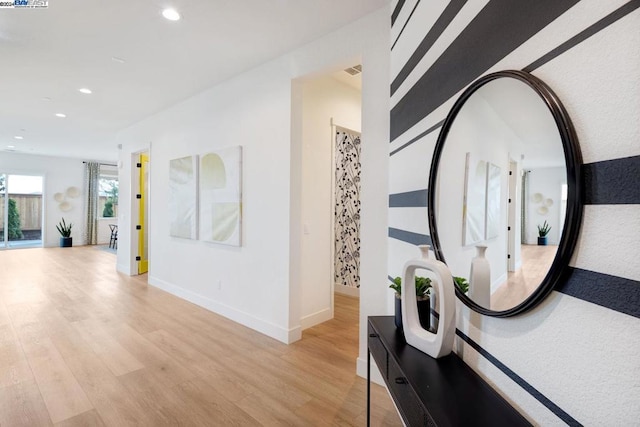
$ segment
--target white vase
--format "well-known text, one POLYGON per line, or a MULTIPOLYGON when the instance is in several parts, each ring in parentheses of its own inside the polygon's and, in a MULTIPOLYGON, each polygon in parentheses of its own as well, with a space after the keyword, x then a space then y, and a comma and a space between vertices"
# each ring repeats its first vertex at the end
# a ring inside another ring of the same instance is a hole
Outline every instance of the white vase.
POLYGON ((487 246, 479 245, 476 246, 477 252, 476 256, 472 260, 471 265, 468 296, 477 304, 488 309, 490 308, 491 286, 490 264, 485 255, 487 246))
POLYGON ((424 245, 419 247, 422 253, 422 258, 408 261, 404 266, 402 280, 405 290, 402 294, 402 309, 403 331, 408 344, 436 359, 450 354, 452 350, 455 336, 455 293, 452 275, 447 266, 442 262, 428 258, 429 246, 424 245), (418 315, 415 293, 410 285, 415 283, 415 272, 418 268, 432 271, 436 276, 431 292, 431 297, 436 296, 437 304, 437 310, 439 314, 439 323, 436 333, 430 332, 421 327, 418 315))

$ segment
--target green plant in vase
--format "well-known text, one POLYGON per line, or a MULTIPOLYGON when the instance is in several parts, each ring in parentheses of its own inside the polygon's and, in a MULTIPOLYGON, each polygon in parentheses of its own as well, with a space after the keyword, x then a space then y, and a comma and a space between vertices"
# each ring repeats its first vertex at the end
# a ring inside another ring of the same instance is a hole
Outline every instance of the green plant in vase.
MULTIPOLYGON (((432 281, 430 278, 415 276, 415 291, 417 299, 418 311, 420 322, 423 328, 429 329, 430 319, 430 290, 432 287, 432 281)), ((393 279, 392 284, 388 286, 395 291, 395 323, 398 328, 402 328, 402 309, 401 304, 402 280, 399 276, 393 279)))
POLYGON ((73 225, 72 223, 66 224, 66 223, 63 217, 61 221, 56 227, 61 236, 60 241, 60 247, 72 247, 72 243, 71 230, 73 225))

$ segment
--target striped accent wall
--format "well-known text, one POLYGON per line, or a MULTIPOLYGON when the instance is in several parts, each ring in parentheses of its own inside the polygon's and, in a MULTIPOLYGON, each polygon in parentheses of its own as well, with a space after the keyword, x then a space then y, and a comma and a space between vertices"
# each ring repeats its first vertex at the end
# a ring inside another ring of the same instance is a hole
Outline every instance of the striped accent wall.
POLYGON ((542 79, 558 94, 574 124, 582 151, 585 209, 580 238, 569 268, 553 293, 532 311, 506 320, 482 316, 459 304, 457 353, 535 425, 636 425, 640 417, 640 253, 640 30, 640 0, 541 0, 528 2, 508 0, 396 0, 392 1, 390 108, 389 278, 400 276, 404 262, 419 255, 416 244, 430 244, 427 215, 428 175, 434 147, 444 119, 458 96, 471 82, 488 73, 506 69, 523 69, 542 79))

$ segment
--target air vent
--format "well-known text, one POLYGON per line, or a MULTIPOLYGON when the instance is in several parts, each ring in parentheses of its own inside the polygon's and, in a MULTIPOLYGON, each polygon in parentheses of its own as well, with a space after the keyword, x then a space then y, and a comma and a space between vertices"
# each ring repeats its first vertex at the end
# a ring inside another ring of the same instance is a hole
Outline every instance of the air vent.
POLYGON ((351 67, 344 70, 344 71, 352 76, 354 76, 361 73, 362 71, 362 67, 361 65, 358 65, 351 67))

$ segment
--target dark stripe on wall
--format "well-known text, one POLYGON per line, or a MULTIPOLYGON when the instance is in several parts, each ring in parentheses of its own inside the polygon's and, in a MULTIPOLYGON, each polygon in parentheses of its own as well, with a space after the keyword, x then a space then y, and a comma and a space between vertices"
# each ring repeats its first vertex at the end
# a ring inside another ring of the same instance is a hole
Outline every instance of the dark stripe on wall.
POLYGON ((415 5, 405 23, 399 33, 391 48, 392 51, 398 41, 407 25, 411 19, 416 9, 420 2, 420 0, 417 0, 416 4, 415 5))
POLYGON ((405 96, 392 108, 390 136, 392 141, 412 127, 476 78, 578 2, 578 0, 543 0, 524 2, 509 0, 491 0, 479 13, 405 96))
POLYGON ((410 192, 400 193, 393 194, 389 195, 389 207, 427 207, 428 192, 425 188, 424 190, 418 190, 410 192))
POLYGON ((583 180, 585 187, 585 203, 594 205, 605 204, 640 204, 640 156, 583 164, 583 180))
POLYGON ((436 21, 415 51, 393 81, 391 85, 391 95, 393 95, 411 72, 428 51, 458 13, 467 2, 467 0, 452 0, 450 2, 436 21))
POLYGON ((432 245, 431 238, 430 236, 411 232, 390 227, 388 230, 388 236, 395 239, 399 240, 416 245, 432 245))
POLYGON ((409 141, 398 148, 394 150, 390 153, 390 156, 392 156, 400 151, 416 142, 435 130, 440 128, 443 124, 445 120, 442 120, 431 127, 417 136, 413 138, 409 141))
POLYGON ((576 420, 518 375, 470 338, 458 329, 456 329, 456 334, 463 340, 511 379, 567 424, 571 426, 580 426, 583 425, 576 420))
POLYGON ((405 3, 405 0, 398 0, 398 1, 392 13, 391 18, 391 26, 393 26, 402 8, 405 3))
POLYGON ((581 32, 532 63, 523 69, 523 71, 531 72, 555 58, 598 32, 640 7, 640 0, 632 0, 581 32))
POLYGON ((555 290, 564 294, 572 296, 588 302, 638 318, 640 318, 640 282, 629 279, 581 269, 568 267, 566 273, 566 277, 556 286, 555 290))

